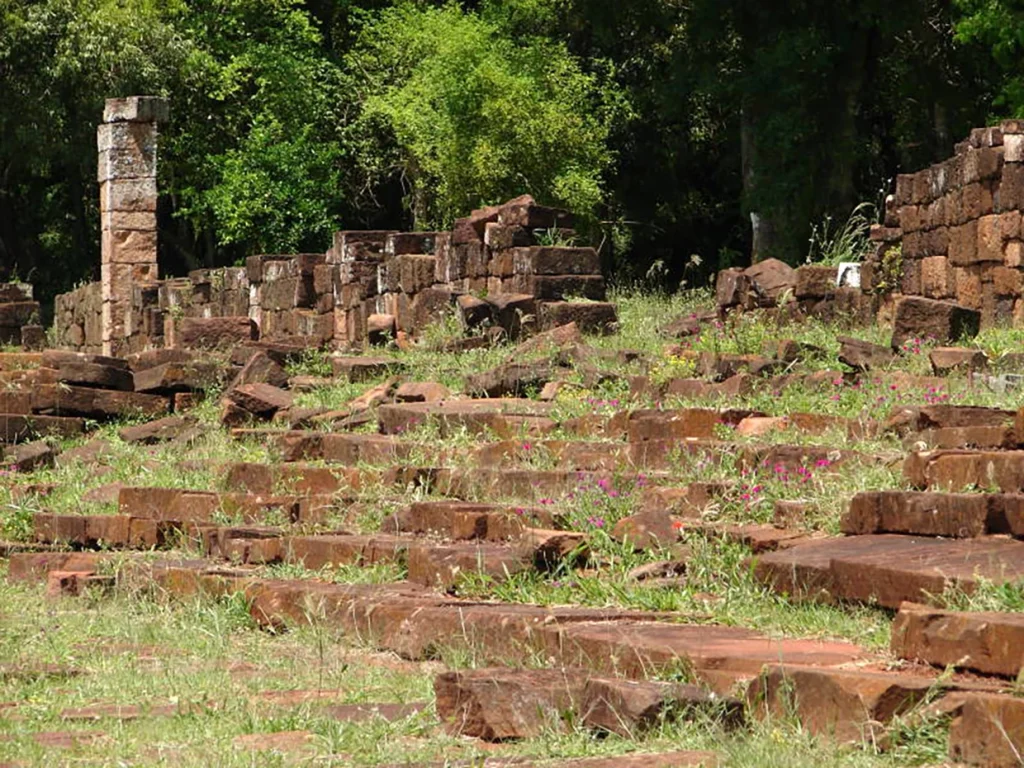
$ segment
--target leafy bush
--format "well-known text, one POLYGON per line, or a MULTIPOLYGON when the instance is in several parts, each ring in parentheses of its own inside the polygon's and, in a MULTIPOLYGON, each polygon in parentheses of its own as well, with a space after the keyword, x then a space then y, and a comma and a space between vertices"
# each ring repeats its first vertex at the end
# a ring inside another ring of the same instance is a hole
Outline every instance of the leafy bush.
POLYGON ((451 4, 439 8, 403 3, 365 19, 356 45, 346 58, 348 71, 361 101, 361 111, 350 138, 366 175, 378 184, 395 174, 401 176, 417 226, 445 226, 470 209, 528 192, 540 199, 589 215, 603 198, 602 174, 613 158, 607 146, 609 126, 625 109, 622 97, 606 77, 585 73, 562 44, 536 37, 516 43, 495 24, 451 4))

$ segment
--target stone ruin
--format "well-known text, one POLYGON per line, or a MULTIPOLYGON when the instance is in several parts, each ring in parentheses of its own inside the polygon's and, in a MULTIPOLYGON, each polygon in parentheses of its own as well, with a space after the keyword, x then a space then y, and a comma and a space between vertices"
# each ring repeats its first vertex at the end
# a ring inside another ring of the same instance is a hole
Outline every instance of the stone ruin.
MULTIPOLYGON (((803 265, 795 269, 773 258, 744 269, 723 270, 717 277, 717 299, 721 311, 787 305, 790 311, 864 324, 900 322, 900 306, 908 316, 957 315, 962 325, 975 329, 1011 320, 1015 326, 1024 324, 1024 242, 1021 211, 1024 207, 1024 121, 1010 120, 997 127, 974 129, 967 139, 956 145, 954 156, 917 173, 898 175, 894 194, 887 197, 883 223, 872 227, 871 239, 876 245, 875 252, 853 271, 857 278, 845 284, 834 266, 803 265)), ((906 337, 901 331, 894 338, 906 337)))
POLYGON ((584 330, 603 331, 615 327, 615 307, 608 303, 598 255, 593 248, 541 244, 545 241, 573 242, 572 217, 565 211, 539 205, 527 195, 497 206, 476 210, 445 232, 340 231, 326 253, 249 256, 244 267, 195 270, 185 278, 158 279, 156 208, 157 124, 167 118, 167 102, 149 96, 109 100, 98 133, 100 197, 102 219, 102 281, 56 297, 55 332, 59 347, 113 356, 179 345, 199 336, 227 341, 254 339, 289 342, 307 346, 359 348, 386 338, 413 337, 448 312, 456 311, 466 326, 493 325, 513 337, 532 329, 541 330, 574 321, 584 330))
POLYGON ((41 349, 45 344, 46 337, 45 330, 40 324, 40 304, 33 300, 33 287, 29 284, 17 282, 0 283, 0 346, 6 345, 21 346, 27 349, 41 349))

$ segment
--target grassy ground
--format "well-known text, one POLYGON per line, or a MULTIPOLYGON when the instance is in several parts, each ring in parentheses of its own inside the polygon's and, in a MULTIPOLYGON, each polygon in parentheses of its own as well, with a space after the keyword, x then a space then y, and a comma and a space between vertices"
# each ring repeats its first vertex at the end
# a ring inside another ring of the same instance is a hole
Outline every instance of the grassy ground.
MULTIPOLYGON (((802 733, 792 721, 769 721, 732 733, 714 721, 667 725, 637 740, 596 737, 577 729, 495 749, 445 735, 433 718, 431 678, 440 667, 472 664, 472 658, 454 657, 419 665, 370 651, 325 625, 273 637, 254 628, 240 599, 173 602, 121 591, 73 600, 40 600, 41 590, 0 581, 0 661, 26 670, 43 662, 70 666, 82 673, 68 678, 23 679, 23 675, 0 676, 0 758, 32 765, 277 765, 298 763, 363 766, 474 758, 492 754, 555 757, 691 748, 716 750, 730 766, 895 766, 941 762, 945 753, 945 727, 932 721, 897 723, 894 740, 884 754, 872 745, 839 749, 802 733), (262 694, 276 689, 331 692, 336 703, 426 703, 425 711, 393 722, 343 723, 327 718, 318 703, 271 706, 262 694), (170 702, 188 709, 184 714, 127 721, 66 721, 62 710, 99 703, 155 705, 170 702), (238 735, 293 730, 312 732, 310 752, 255 755, 233 743, 238 735), (33 736, 54 731, 102 731, 96 740, 66 751, 43 748, 33 736)), ((468 576, 459 589, 466 595, 537 604, 575 604, 677 611, 692 622, 748 626, 774 635, 849 639, 884 655, 892 614, 872 607, 797 604, 764 588, 752 576, 746 547, 688 531, 689 560, 685 582, 671 588, 650 588, 628 578, 629 570, 667 555, 626 550, 607 534, 616 521, 637 511, 645 478, 624 469, 609 485, 586 485, 546 503, 573 526, 590 534, 593 564, 585 570, 515 576, 502 583, 468 576)), ((118 440, 119 423, 98 429, 109 450, 99 467, 75 465, 0 478, 0 539, 28 540, 33 511, 98 514, 114 512, 114 504, 83 502, 85 493, 110 483, 219 490, 223 482, 222 465, 234 461, 272 462, 278 459, 266 442, 233 440, 217 426, 216 397, 194 411, 209 430, 191 445, 140 449, 118 440), (55 486, 45 498, 14 491, 24 481, 55 486)), ((736 460, 737 446, 752 441, 724 431, 722 451, 679 455, 666 482, 675 486, 697 481, 730 483, 732 490, 706 512, 708 521, 769 523, 777 500, 804 500, 812 511, 800 523, 810 531, 834 534, 849 497, 857 491, 903 487, 898 463, 905 450, 895 437, 850 438, 843 428, 816 437, 790 431, 769 433, 755 442, 801 443, 861 451, 880 460, 832 467, 810 467, 803 477, 780 477, 769 468, 744 474, 736 460)), ((618 296, 621 333, 591 341, 601 351, 638 350, 647 363, 601 359, 600 368, 620 377, 587 387, 585 365, 579 365, 553 407, 559 419, 589 414, 612 415, 630 400, 627 376, 646 374, 657 380, 692 375, 692 362, 656 333, 668 320, 709 307, 709 295, 694 291, 683 296, 618 296)), ((916 388, 892 384, 894 374, 928 375, 928 343, 912 344, 891 366, 855 386, 837 379, 825 387, 797 386, 732 398, 727 405, 777 415, 800 412, 879 420, 900 404, 949 403, 1017 407, 1024 404, 1024 390, 998 394, 957 375, 938 386, 916 388)), ((847 329, 815 320, 782 325, 745 317, 683 342, 687 350, 751 354, 790 337, 823 350, 798 370, 840 370, 837 333, 887 344, 884 329, 847 329)), ((509 359, 510 346, 442 355, 425 346, 393 354, 406 364, 413 380, 442 382, 457 394, 467 374, 481 372, 509 359)), ((373 532, 387 513, 410 500, 431 497, 421 490, 369 487, 328 523, 373 532)), ((453 467, 465 464, 459 454, 487 439, 462 433, 446 435, 429 424, 402 436, 422 446, 424 461, 445 449, 453 467)), ((270 567, 268 576, 326 578, 341 582, 389 582, 404 577, 402 564, 309 573, 293 566, 270 567)), ((1016 587, 991 587, 972 596, 948 595, 950 605, 1021 610, 1024 591, 1016 587)), ((301 396, 300 404, 337 409, 381 380, 357 384, 333 384, 301 396)), ((985 332, 971 343, 996 358, 1020 346, 1024 332, 999 327, 985 332)), ((631 400, 628 407, 722 406, 720 401, 644 396, 631 400)), ((329 374, 325 359, 311 354, 292 373, 329 374)), ((554 466, 538 448, 525 465, 540 469, 554 466)), ((453 329, 438 326, 428 339, 439 344, 453 329)))
POLYGON ((0 702, 17 703, 0 715, 0 758, 37 766, 64 765, 272 766, 290 764, 362 766, 470 759, 487 755, 546 757, 567 757, 710 748, 726 755, 731 766, 874 766, 905 765, 938 758, 944 748, 942 733, 915 733, 899 750, 884 755, 863 749, 840 749, 808 736, 787 719, 758 724, 753 731, 729 731, 713 720, 665 725, 635 739, 597 737, 578 729, 493 748, 473 740, 449 737, 437 726, 432 707, 431 677, 445 667, 471 665, 471 658, 454 656, 442 662, 409 663, 359 646, 330 626, 315 626, 277 636, 255 630, 240 599, 163 601, 128 593, 40 602, 38 589, 0 583, 0 603, 3 607, 0 657, 26 675, 46 663, 75 671, 75 676, 33 679, 0 678, 0 702), (317 700, 295 703, 273 702, 274 692, 306 691, 335 703, 424 703, 424 710, 392 722, 347 723, 331 720, 317 700), (183 708, 182 714, 120 721, 107 718, 88 721, 62 719, 63 711, 98 704, 141 705, 145 709, 171 703, 183 708), (253 753, 233 743, 238 736, 296 730, 312 732, 309 753, 253 753), (57 751, 38 745, 33 737, 55 731, 86 736, 77 748, 57 751))

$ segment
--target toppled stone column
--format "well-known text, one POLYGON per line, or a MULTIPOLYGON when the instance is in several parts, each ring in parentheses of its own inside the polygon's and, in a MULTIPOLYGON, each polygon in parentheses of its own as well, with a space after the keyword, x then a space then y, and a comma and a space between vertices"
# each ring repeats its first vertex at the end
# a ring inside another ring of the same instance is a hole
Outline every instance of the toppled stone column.
POLYGON ((156 176, 158 123, 168 119, 168 102, 164 99, 148 95, 106 100, 104 122, 97 129, 102 249, 101 283, 102 287, 102 347, 104 355, 118 355, 127 351, 127 337, 130 332, 133 290, 140 285, 154 283, 158 278, 157 251, 157 189, 156 176))

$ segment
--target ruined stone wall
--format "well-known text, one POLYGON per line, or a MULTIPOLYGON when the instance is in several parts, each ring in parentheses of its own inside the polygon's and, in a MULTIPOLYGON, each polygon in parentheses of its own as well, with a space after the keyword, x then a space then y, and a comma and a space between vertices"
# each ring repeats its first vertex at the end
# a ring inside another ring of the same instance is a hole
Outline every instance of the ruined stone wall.
POLYGON ((963 306, 981 311, 983 325, 1012 319, 1015 324, 1024 323, 1024 300, 1022 296, 1022 268, 1024 264, 1024 241, 1021 230, 1021 211, 1024 206, 1024 121, 1006 121, 999 127, 975 129, 967 139, 956 146, 954 156, 919 172, 897 176, 896 189, 887 204, 884 226, 876 227, 871 235, 879 244, 877 255, 868 264, 866 288, 883 280, 887 253, 893 265, 892 248, 901 249, 902 274, 897 289, 902 294, 954 301, 963 306))
MULTIPOLYGON (((574 320, 589 330, 609 329, 615 321, 615 308, 604 302, 605 287, 596 250, 568 245, 537 245, 539 239, 570 243, 575 237, 568 214, 523 197, 501 206, 480 210, 457 222, 451 232, 344 231, 336 233, 327 253, 251 256, 244 267, 192 271, 186 278, 133 282, 122 328, 120 349, 130 352, 178 344, 177 327, 187 318, 249 317, 258 327, 260 338, 304 345, 362 347, 372 338, 396 338, 399 333, 414 336, 448 312, 461 312, 467 321, 493 319, 496 324, 520 327, 524 316, 542 329, 574 320), (575 296, 590 300, 585 303, 566 302, 575 296)), ((86 326, 95 293, 83 289, 58 298, 57 334, 63 346, 75 349, 95 348, 95 337, 86 326)))
POLYGON ((0 283, 0 345, 23 346, 31 348, 40 347, 44 339, 41 326, 39 325, 40 305, 33 300, 33 289, 31 285, 23 283, 0 283))
POLYGON ((84 285, 68 293, 57 296, 55 300, 54 323, 56 344, 60 347, 96 354, 102 353, 102 299, 101 284, 97 282, 84 285))

